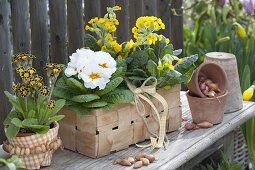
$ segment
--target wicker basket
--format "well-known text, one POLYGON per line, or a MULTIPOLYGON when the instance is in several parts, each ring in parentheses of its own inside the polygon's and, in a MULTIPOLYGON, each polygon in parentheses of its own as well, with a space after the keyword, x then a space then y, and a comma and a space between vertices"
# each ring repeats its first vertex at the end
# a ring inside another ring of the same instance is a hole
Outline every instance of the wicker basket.
POLYGON ((233 161, 244 165, 243 168, 244 166, 244 168, 248 166, 249 162, 249 155, 247 146, 245 142, 245 139, 243 135, 242 131, 240 127, 239 127, 234 130, 234 146, 233 161))

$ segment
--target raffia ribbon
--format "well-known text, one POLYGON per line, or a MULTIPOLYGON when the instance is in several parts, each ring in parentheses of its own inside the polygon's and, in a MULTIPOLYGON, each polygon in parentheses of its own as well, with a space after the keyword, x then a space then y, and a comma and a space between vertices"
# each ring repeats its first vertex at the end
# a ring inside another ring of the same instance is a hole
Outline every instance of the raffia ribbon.
POLYGON ((138 114, 143 120, 146 127, 151 136, 150 139, 150 144, 145 145, 141 145, 135 144, 139 147, 147 147, 151 146, 153 148, 160 148, 164 145, 165 149, 167 147, 168 141, 167 137, 166 136, 166 122, 168 111, 168 104, 166 100, 160 95, 156 92, 157 79, 154 77, 148 77, 144 82, 141 86, 141 87, 136 88, 128 79, 126 79, 128 87, 134 94, 134 98, 136 107, 138 114), (154 112, 152 114, 155 119, 159 125, 159 135, 155 134, 151 131, 145 118, 145 107, 141 99, 145 101, 150 105, 154 112), (160 115, 158 111, 158 110, 150 99, 149 96, 151 96, 157 99, 162 105, 164 110, 160 115), (151 80, 154 81, 152 85, 147 86, 146 83, 151 80))

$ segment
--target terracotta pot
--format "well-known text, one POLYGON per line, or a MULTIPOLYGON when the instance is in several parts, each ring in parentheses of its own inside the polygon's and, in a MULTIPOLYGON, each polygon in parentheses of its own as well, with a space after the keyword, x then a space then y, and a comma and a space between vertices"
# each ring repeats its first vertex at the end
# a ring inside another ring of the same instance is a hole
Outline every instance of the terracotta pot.
POLYGON ((199 76, 203 76, 208 79, 212 80, 212 82, 218 84, 219 90, 220 88, 220 93, 217 93, 217 96, 223 95, 227 91, 228 85, 227 77, 225 72, 223 68, 217 64, 213 63, 202 63, 194 72, 192 78, 188 84, 187 85, 189 90, 192 95, 199 97, 203 97, 203 98, 207 97, 201 91, 199 87, 198 78, 199 76))
POLYGON ((188 91, 186 94, 191 112, 193 121, 195 123, 200 123, 204 121, 207 121, 213 124, 218 124, 222 122, 224 113, 224 108, 226 103, 228 91, 226 91, 225 94, 222 95, 214 98, 203 98, 192 96, 188 91))

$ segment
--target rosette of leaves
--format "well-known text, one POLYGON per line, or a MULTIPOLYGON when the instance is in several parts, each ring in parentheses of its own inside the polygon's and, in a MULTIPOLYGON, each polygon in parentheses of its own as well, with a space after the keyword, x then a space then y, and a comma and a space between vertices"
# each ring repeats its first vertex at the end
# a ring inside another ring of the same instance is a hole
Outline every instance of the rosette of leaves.
POLYGON ((172 58, 177 58, 176 56, 180 55, 182 51, 181 49, 175 51, 172 44, 167 44, 164 37, 161 41, 156 41, 155 45, 148 46, 144 45, 138 46, 129 56, 125 58, 127 63, 127 71, 126 76, 131 80, 134 85, 139 86, 149 77, 152 76, 156 77, 158 81, 157 88, 172 86, 182 83, 188 83, 192 76, 194 69, 201 63, 203 59, 199 58, 198 55, 194 55, 181 59, 181 62, 173 61, 174 69, 166 69, 162 65, 162 70, 158 67, 161 63, 164 65, 162 61, 165 57, 172 58))
POLYGON ((65 104, 65 100, 61 99, 56 101, 51 99, 51 95, 57 78, 61 70, 60 66, 56 64, 47 64, 46 69, 50 85, 46 86, 43 81, 43 78, 37 74, 36 70, 32 66, 32 61, 35 57, 33 55, 22 53, 15 54, 12 61, 16 68, 16 72, 21 76, 21 82, 15 83, 13 89, 14 94, 12 94, 7 91, 4 92, 9 101, 13 107, 11 111, 7 116, 4 122, 6 129, 6 135, 8 139, 15 137, 19 133, 35 133, 42 134, 46 133, 50 129, 54 122, 61 120, 65 116, 61 115, 55 115, 65 104))
POLYGON ((66 104, 70 109, 79 114, 83 115, 87 113, 93 109, 102 108, 107 108, 111 107, 116 104, 123 103, 130 103, 133 99, 133 95, 131 91, 126 88, 123 77, 125 74, 127 68, 125 60, 120 59, 116 61, 117 63, 117 70, 113 74, 110 79, 105 88, 101 90, 97 89, 89 89, 85 87, 83 83, 79 80, 77 76, 75 77, 69 77, 69 78, 64 75, 57 81, 56 86, 53 92, 53 95, 58 98, 64 99, 66 100, 66 104))

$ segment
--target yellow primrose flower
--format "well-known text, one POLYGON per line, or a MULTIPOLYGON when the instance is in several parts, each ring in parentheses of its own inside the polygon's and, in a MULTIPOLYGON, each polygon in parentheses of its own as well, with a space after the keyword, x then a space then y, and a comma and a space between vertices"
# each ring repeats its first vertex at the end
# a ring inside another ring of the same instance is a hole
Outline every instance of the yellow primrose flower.
POLYGON ((158 65, 157 68, 157 70, 161 71, 162 69, 163 71, 163 66, 162 65, 158 65))
POLYGON ((105 26, 106 29, 110 29, 111 27, 110 23, 106 23, 105 26))
POLYGON ((160 42, 163 38, 163 36, 161 35, 160 36, 159 34, 158 39, 160 42))
POLYGON ((102 52, 103 51, 107 51, 105 50, 107 49, 105 45, 101 47, 102 52))
POLYGON ((255 86, 253 84, 252 86, 248 88, 248 89, 243 92, 243 100, 246 101, 250 100, 252 98, 254 91, 255 86))
POLYGON ((165 39, 167 45, 168 44, 170 43, 170 39, 168 38, 165 39))
POLYGON ((133 34, 137 33, 137 28, 135 27, 132 28, 132 33, 135 33, 133 34))
POLYGON ((102 42, 102 40, 100 38, 97 42, 98 45, 99 43, 99 46, 102 42))
POLYGON ((126 48, 131 49, 133 47, 134 43, 132 39, 127 43, 126 48))
POLYGON ((181 58, 180 58, 178 59, 178 63, 180 63, 184 60, 181 58))
POLYGON ((153 25, 154 30, 158 30, 159 26, 159 25, 156 21, 153 25))
POLYGON ((116 53, 120 52, 121 48, 121 44, 120 46, 117 42, 114 46, 114 50, 116 53))
POLYGON ((120 55, 119 54, 117 58, 119 59, 121 59, 124 58, 120 55))
POLYGON ((164 67, 170 69, 170 70, 174 70, 174 66, 172 64, 168 63, 164 63, 164 67))
POLYGON ((116 31, 116 26, 112 25, 111 27, 111 31, 114 32, 116 31))

